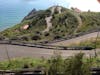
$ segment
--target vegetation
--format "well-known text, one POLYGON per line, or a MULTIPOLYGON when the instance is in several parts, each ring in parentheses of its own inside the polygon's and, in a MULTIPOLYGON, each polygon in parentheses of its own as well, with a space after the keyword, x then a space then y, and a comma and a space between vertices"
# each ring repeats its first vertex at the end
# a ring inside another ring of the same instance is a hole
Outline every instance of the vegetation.
POLYGON ((44 65, 45 67, 45 61, 41 60, 43 59, 39 59, 27 58, 15 58, 17 59, 12 59, 9 61, 10 60, 6 61, 8 60, 5 61, 1 61, 0 64, 0 69, 5 70, 12 70, 16 69, 14 70, 19 69, 21 69, 25 66, 23 65, 28 65, 30 68, 39 66, 43 65, 42 66, 44 65))
POLYGON ((22 60, 22 58, 20 59, 16 59, 10 60, 10 63, 6 61, 0 62, 0 69, 5 69, 3 70, 10 69, 19 69, 24 68, 25 64, 26 65, 30 68, 36 67, 40 66, 46 68, 48 71, 49 75, 54 75, 58 74, 63 75, 91 75, 90 70, 91 67, 100 66, 100 62, 99 64, 100 59, 91 57, 89 58, 84 58, 84 54, 82 53, 77 54, 74 56, 64 59, 60 56, 61 55, 56 53, 54 56, 47 60, 43 58, 41 59, 24 58, 22 60))
POLYGON ((100 29, 100 23, 99 18, 100 20, 100 14, 99 16, 100 13, 98 12, 84 12, 80 14, 80 16, 82 20, 83 24, 78 31, 79 32, 86 32, 98 30, 100 29))
MULTIPOLYGON (((43 40, 49 41, 58 39, 63 38, 70 36, 85 34, 89 32, 99 31, 100 27, 100 12, 82 12, 78 13, 73 10, 62 7, 62 12, 63 13, 59 14, 56 9, 55 12, 52 16, 53 16, 52 21, 51 21, 53 25, 51 26, 53 26, 49 32, 43 33, 41 32, 46 28, 46 24, 45 17, 50 16, 51 12, 52 11, 50 11, 52 7, 51 7, 46 10, 42 10, 36 11, 35 9, 33 10, 26 16, 25 17, 22 21, 22 22, 18 24, 13 27, 7 29, 1 32, 0 33, 1 40, 5 38, 12 39, 16 38, 16 37, 23 37, 23 36, 25 37, 21 39, 25 41, 31 41, 29 42, 36 41, 34 42, 41 41, 45 41, 43 40), (25 30, 21 28, 28 23, 29 27, 29 28, 25 30), (83 25, 79 26, 79 19, 76 17, 78 17, 82 20, 82 24, 83 25), (38 39, 34 40, 34 37, 38 37, 38 39), (28 37, 30 38, 27 38, 28 37)), ((21 38, 18 38, 19 39, 21 38)))
POLYGON ((100 60, 99 58, 89 57, 91 58, 84 58, 83 59, 84 55, 83 53, 78 53, 80 54, 76 54, 75 56, 67 58, 68 59, 62 59, 60 55, 58 55, 55 57, 51 58, 51 60, 49 60, 50 66, 49 67, 49 71, 50 73, 48 74, 53 75, 59 74, 62 75, 91 75, 90 72, 90 68, 96 66, 100 66, 99 60, 100 60))
POLYGON ((75 46, 73 47, 77 46, 80 47, 84 46, 88 46, 94 48, 100 48, 100 37, 98 37, 96 41, 96 38, 92 38, 89 40, 84 41, 77 44, 72 44, 69 46, 75 46))

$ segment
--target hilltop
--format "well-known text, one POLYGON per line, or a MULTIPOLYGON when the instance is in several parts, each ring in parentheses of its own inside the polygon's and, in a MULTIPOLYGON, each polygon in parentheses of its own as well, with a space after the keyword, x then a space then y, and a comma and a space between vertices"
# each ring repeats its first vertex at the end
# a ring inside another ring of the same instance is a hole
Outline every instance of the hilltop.
POLYGON ((80 35, 92 32, 99 31, 100 25, 100 12, 93 12, 89 11, 87 12, 83 12, 76 8, 73 8, 69 9, 59 6, 54 6, 52 7, 51 7, 45 10, 38 10, 34 9, 26 16, 24 18, 21 23, 18 24, 1 32, 0 33, 0 38, 1 40, 6 38, 12 40, 17 40, 33 42, 39 42, 50 41, 57 40, 62 38, 66 38, 70 36, 70 37, 73 36, 80 36, 80 35))

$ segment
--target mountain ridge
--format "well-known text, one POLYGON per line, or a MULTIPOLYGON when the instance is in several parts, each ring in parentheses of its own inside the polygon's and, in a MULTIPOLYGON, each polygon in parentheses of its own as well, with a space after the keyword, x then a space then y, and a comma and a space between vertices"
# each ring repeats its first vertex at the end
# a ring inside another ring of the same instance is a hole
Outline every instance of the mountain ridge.
POLYGON ((56 40, 62 38, 66 38, 70 36, 76 36, 85 33, 95 31, 99 31, 100 25, 99 18, 100 20, 100 12, 90 12, 92 11, 84 12, 78 10, 77 12, 74 8, 72 9, 68 9, 61 6, 54 6, 52 7, 51 7, 45 10, 38 10, 34 9, 26 16, 24 18, 20 24, 13 26, 15 27, 9 28, 7 29, 1 32, 0 31, 1 37, 8 38, 12 40, 13 39, 19 40, 19 39, 23 41, 42 42, 45 41, 51 41, 56 40))

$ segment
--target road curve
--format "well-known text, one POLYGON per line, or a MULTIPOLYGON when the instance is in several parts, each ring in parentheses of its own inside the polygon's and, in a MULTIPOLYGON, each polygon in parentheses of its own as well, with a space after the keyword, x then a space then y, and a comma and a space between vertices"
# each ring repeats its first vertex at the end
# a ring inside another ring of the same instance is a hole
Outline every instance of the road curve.
MULTIPOLYGON (((65 46, 70 45, 76 43, 80 43, 80 42, 88 40, 92 38, 96 38, 98 33, 99 32, 93 32, 95 33, 91 33, 78 37, 67 40, 65 40, 58 42, 52 43, 49 45, 57 45, 60 46, 58 45, 62 46, 60 45, 65 46)), ((100 33, 99 36, 100 38, 100 33)))
MULTIPOLYGON (((14 45, 0 44, 0 61, 3 60, 7 60, 8 59, 7 56, 7 52, 6 54, 7 50, 10 58, 25 57, 42 58, 41 57, 43 56, 45 58, 49 58, 53 55, 54 51, 57 51, 56 50, 39 48, 32 47, 18 46, 14 45)), ((87 34, 79 37, 68 40, 65 40, 60 42, 52 43, 52 45, 68 45, 72 43, 77 43, 75 42, 79 43, 78 42, 87 40, 91 38, 95 38, 96 37, 98 32, 94 32, 94 33, 87 34)), ((87 56, 91 55, 94 56, 94 50, 86 51, 85 49, 84 51, 78 50, 57 50, 58 53, 58 51, 60 51, 63 58, 67 58, 66 57, 75 55, 77 53, 81 52, 85 53, 86 57, 87 56)), ((97 49, 97 53, 100 53, 100 49, 97 49)), ((99 35, 100 37, 100 34, 99 35)))
MULTIPOLYGON (((8 54, 11 59, 13 58, 24 57, 28 57, 39 58, 44 57, 45 58, 49 58, 53 55, 54 51, 57 51, 55 50, 48 49, 36 48, 32 47, 18 46, 14 45, 0 44, 0 61, 9 59, 7 57, 7 53, 6 53, 8 50, 8 54)), ((68 56, 72 56, 77 53, 82 52, 86 54, 86 56, 93 55, 94 55, 94 50, 87 51, 83 51, 79 50, 78 51, 74 50, 57 50, 58 53, 60 51, 63 58, 67 58, 68 56)), ((97 51, 99 51, 98 49, 97 51)))

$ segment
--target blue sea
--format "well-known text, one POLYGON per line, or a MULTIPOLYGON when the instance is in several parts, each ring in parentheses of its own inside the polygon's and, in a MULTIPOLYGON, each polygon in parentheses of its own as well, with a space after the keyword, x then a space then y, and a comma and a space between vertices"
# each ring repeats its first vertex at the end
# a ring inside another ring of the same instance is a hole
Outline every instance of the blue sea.
POLYGON ((0 0, 0 31, 1 31, 5 29, 13 26, 21 22, 22 19, 34 8, 38 9, 37 10, 41 9, 45 9, 53 5, 55 5, 55 3, 58 1, 56 0, 54 1, 57 1, 55 2, 52 1, 54 0, 0 0))

